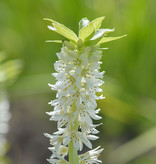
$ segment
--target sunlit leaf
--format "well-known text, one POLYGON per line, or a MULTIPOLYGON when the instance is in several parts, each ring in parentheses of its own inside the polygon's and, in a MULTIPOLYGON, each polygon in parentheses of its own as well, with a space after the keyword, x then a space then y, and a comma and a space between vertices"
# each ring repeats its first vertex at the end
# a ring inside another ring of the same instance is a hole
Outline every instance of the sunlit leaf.
POLYGON ((47 20, 53 23, 51 24, 54 26, 48 26, 48 28, 56 32, 70 40, 74 42, 75 43, 76 43, 78 39, 75 33, 71 30, 62 24, 59 23, 51 19, 46 18, 43 20, 47 20))
POLYGON ((122 38, 128 35, 122 35, 124 36, 114 37, 104 37, 97 43, 100 44, 104 44, 102 43, 108 42, 122 38))
POLYGON ((56 29, 56 32, 62 35, 70 40, 75 41, 73 42, 77 42, 78 39, 75 33, 68 28, 61 24, 53 23, 53 25, 56 29))
POLYGON ((98 48, 98 50, 107 50, 109 48, 98 48))
POLYGON ((94 22, 95 26, 95 31, 96 31, 100 28, 101 24, 105 17, 104 16, 97 18, 91 22, 94 22))
POLYGON ((44 18, 43 20, 50 21, 50 22, 59 24, 61 23, 59 23, 54 20, 48 18, 44 18))
POLYGON ((97 18, 88 24, 88 26, 82 28, 79 33, 79 38, 83 40, 83 41, 91 39, 94 35, 95 32, 99 29, 104 18, 105 17, 100 17, 98 18, 97 18))
POLYGON ((80 30, 79 34, 79 38, 83 40, 81 41, 84 41, 90 38, 91 38, 95 31, 95 24, 96 23, 93 22, 89 23, 90 24, 86 27, 84 27, 80 30))
POLYGON ((46 42, 58 43, 62 43, 62 41, 60 40, 47 40, 46 42))
POLYGON ((90 46, 96 45, 99 41, 103 38, 104 34, 111 32, 115 31, 113 30, 115 29, 98 29, 95 33, 94 35, 90 40, 86 41, 85 45, 90 46))

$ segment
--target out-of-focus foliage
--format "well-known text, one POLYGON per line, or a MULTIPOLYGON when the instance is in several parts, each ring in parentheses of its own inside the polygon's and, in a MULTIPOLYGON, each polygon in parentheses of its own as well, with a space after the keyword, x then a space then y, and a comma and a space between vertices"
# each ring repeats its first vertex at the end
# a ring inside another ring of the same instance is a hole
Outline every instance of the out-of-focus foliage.
POLYGON ((156 158, 155 137, 156 115, 156 51, 155 47, 156 39, 156 12, 155 8, 156 4, 155 0, 99 0, 41 0, 35 1, 29 0, 15 1, 7 0, 0 0, 0 50, 5 50, 10 59, 19 58, 23 60, 24 64, 23 72, 17 82, 9 88, 11 99, 11 105, 13 116, 10 124, 11 130, 8 136, 12 144, 9 155, 16 163, 23 164, 27 163, 32 164, 46 163, 45 158, 49 156, 47 149, 48 142, 42 135, 42 133, 52 129, 53 123, 48 122, 44 113, 52 108, 47 105, 47 101, 52 99, 55 95, 47 86, 47 82, 54 83, 54 78, 49 74, 54 71, 53 64, 57 58, 55 54, 59 51, 61 46, 55 43, 45 43, 45 40, 64 40, 64 38, 46 29, 47 24, 42 18, 51 18, 65 25, 71 29, 77 34, 77 24, 83 17, 87 17, 90 21, 99 16, 106 16, 105 20, 102 26, 105 28, 115 28, 113 35, 118 36, 128 34, 128 36, 120 40, 115 41, 111 43, 103 43, 104 47, 109 47, 109 49, 104 51, 102 69, 106 71, 104 79, 105 83, 103 88, 106 99, 98 102, 103 118, 103 124, 100 128, 100 143, 105 149, 101 157, 106 164, 120 163, 125 164, 156 164, 156 158))
POLYGON ((12 60, 6 61, 7 56, 5 52, 0 52, 0 87, 2 88, 0 88, 1 90, 4 86, 4 88, 10 85, 14 82, 17 77, 17 76, 21 71, 21 61, 19 60, 12 60))
POLYGON ((0 154, 0 164, 11 164, 11 160, 6 156, 6 152, 7 153, 9 149, 9 145, 10 144, 6 143, 5 144, 3 147, 3 149, 1 149, 1 152, 3 152, 3 154, 0 154))
POLYGON ((8 153, 9 145, 7 141, 6 136, 6 135, 8 131, 9 127, 8 123, 10 119, 9 104, 6 92, 6 88, 11 84, 12 84, 17 76, 21 70, 21 62, 18 60, 11 60, 7 61, 5 60, 7 57, 5 53, 4 52, 0 52, 0 164, 9 164, 10 162, 9 158, 6 155, 7 151, 8 153))

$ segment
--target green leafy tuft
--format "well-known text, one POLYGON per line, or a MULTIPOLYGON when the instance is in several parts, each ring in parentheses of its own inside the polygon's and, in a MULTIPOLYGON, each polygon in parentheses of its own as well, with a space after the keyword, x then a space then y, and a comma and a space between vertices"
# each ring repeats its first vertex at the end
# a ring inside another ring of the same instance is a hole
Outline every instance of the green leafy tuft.
MULTIPOLYGON (((60 34, 66 38, 79 49, 83 47, 90 46, 98 45, 115 40, 125 37, 126 35, 115 37, 106 37, 106 34, 114 31, 114 29, 100 29, 102 22, 103 21, 105 17, 103 16, 98 18, 97 18, 90 22, 87 18, 83 18, 79 23, 79 34, 78 38, 77 35, 71 30, 62 24, 59 23, 53 20, 48 18, 44 18, 44 20, 46 20, 52 22, 52 26, 48 26, 49 29, 56 32, 60 34)), ((62 41, 58 40, 49 40, 45 42, 49 42, 62 43, 62 41)))

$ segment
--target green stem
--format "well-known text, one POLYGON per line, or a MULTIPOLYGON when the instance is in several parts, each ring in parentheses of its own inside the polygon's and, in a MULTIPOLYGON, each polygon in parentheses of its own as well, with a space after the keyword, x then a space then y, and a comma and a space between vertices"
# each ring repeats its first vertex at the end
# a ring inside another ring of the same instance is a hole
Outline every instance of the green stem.
POLYGON ((73 142, 70 142, 69 147, 69 164, 79 164, 79 158, 77 153, 77 149, 74 147, 73 142))
MULTIPOLYGON (((74 146, 74 145, 73 141, 71 141, 68 146, 69 156, 69 164, 79 164, 79 159, 78 155, 77 150, 74 146)), ((72 123, 74 124, 71 123, 70 127, 70 131, 78 131, 78 119, 77 119, 72 123)), ((75 112, 77 108, 76 107, 75 102, 73 102, 72 109, 72 113, 74 113, 75 112)))

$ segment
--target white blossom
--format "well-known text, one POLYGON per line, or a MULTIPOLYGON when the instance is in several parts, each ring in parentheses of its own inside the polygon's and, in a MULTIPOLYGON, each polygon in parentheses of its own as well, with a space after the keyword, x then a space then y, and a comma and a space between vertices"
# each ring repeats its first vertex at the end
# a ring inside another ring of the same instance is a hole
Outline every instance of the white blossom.
POLYGON ((104 149, 100 149, 99 150, 100 146, 96 148, 87 152, 84 154, 80 155, 80 162, 78 163, 83 164, 97 164, 102 163, 102 161, 97 159, 99 158, 98 157, 103 150, 104 149))

